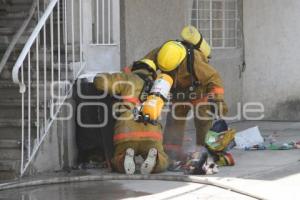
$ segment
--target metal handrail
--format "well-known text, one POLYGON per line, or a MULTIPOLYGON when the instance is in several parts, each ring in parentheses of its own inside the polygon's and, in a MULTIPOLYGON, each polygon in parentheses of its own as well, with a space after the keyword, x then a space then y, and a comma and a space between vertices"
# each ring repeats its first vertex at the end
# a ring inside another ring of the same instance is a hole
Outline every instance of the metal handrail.
POLYGON ((58 1, 59 0, 51 0, 51 1, 48 5, 44 13, 40 19, 38 23, 33 31, 31 35, 27 41, 23 49, 14 66, 12 72, 12 76, 13 82, 20 85, 20 93, 24 93, 26 90, 26 86, 20 82, 19 77, 19 75, 20 69, 23 63, 33 44, 36 40, 41 30, 46 23, 47 19, 49 18, 53 11, 58 1))
MULTIPOLYGON (((46 4, 44 0, 44 12, 26 43, 22 51, 13 67, 12 76, 14 83, 19 84, 22 102, 22 125, 21 168, 20 175, 23 176, 29 167, 46 137, 49 134, 54 122, 59 119, 59 114, 70 95, 75 81, 83 68, 82 41, 82 0, 77 0, 79 12, 75 18, 74 13, 74 0, 69 1, 70 5, 67 4, 67 0, 51 0, 46 4), (80 43, 79 49, 80 51, 80 66, 78 71, 75 61, 79 62, 75 57, 75 25, 74 23, 76 18, 80 20, 76 25, 79 29, 79 35, 76 36, 76 43, 78 38, 80 43), (36 110, 31 110, 32 103, 32 99, 36 99, 36 110), (71 40, 72 51, 68 53, 68 41, 71 40), (58 16, 55 20, 58 29, 54 29, 54 16, 58 16), (71 26, 68 31, 67 21, 71 21, 71 26), (61 43, 65 48, 63 53, 61 49, 61 43), (57 67, 54 71, 54 62, 57 62, 57 67), (71 54, 72 61, 69 62, 69 53, 71 54), (58 44, 55 48, 56 52, 54 54, 54 44, 58 44), (69 69, 74 72, 69 76, 69 69), (50 74, 46 73, 50 66, 50 74), (28 101, 25 106, 25 96, 28 101), (47 40, 50 43, 47 49, 47 40), (72 37, 68 40, 68 34, 72 37), (44 108, 40 108, 42 102, 44 108), (61 73, 65 73, 63 78, 61 73), (70 12, 71 16, 66 15, 70 12), (27 115, 24 114, 26 109, 27 115), (47 27, 49 24, 49 31, 47 27), (64 60, 60 58, 64 57, 64 60), (56 77, 55 73, 58 73, 56 77)), ((39 8, 39 2, 37 6, 39 8)))
POLYGON ((30 9, 27 19, 25 19, 23 23, 19 29, 15 34, 13 37, 13 38, 5 52, 5 53, 2 58, 0 64, 0 75, 2 71, 5 65, 6 65, 9 58, 15 46, 20 38, 23 34, 32 18, 34 15, 35 11, 37 7, 37 1, 34 1, 30 9))

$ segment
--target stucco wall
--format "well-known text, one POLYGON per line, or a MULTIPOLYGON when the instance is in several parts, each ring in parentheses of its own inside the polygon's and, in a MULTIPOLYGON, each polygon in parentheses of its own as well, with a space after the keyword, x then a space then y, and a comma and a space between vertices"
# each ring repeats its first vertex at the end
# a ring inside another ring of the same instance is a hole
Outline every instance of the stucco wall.
POLYGON ((213 50, 212 54, 213 56, 211 61, 211 65, 217 69, 223 79, 225 92, 225 100, 228 106, 229 110, 227 117, 231 117, 229 121, 239 121, 243 118, 239 115, 240 111, 240 108, 242 104, 242 81, 243 77, 240 72, 240 68, 243 62, 243 53, 242 48, 235 48, 233 49, 227 49, 213 50))
POLYGON ((299 93, 300 83, 300 72, 299 68, 300 58, 299 53, 300 39, 299 41, 300 29, 299 21, 300 13, 300 0, 271 0, 244 0, 244 23, 246 62, 247 66, 245 74, 244 87, 244 101, 258 101, 263 103, 265 107, 266 119, 281 120, 300 120, 300 97, 299 93))
POLYGON ((60 170, 65 169, 69 169, 77 165, 77 148, 75 136, 75 114, 75 105, 74 100, 70 99, 65 102, 73 108, 72 112, 68 106, 63 106, 61 111, 59 117, 64 118, 70 115, 73 116, 68 120, 58 120, 54 121, 48 134, 39 149, 31 164, 28 172, 31 174, 46 172, 51 172, 60 170))
POLYGON ((121 30, 121 38, 125 47, 121 52, 126 54, 123 57, 122 64, 127 65, 142 57, 152 49, 158 47, 165 41, 179 38, 180 31, 186 23, 187 19, 187 7, 190 0, 185 1, 181 0, 124 0, 121 12, 125 25, 121 30))

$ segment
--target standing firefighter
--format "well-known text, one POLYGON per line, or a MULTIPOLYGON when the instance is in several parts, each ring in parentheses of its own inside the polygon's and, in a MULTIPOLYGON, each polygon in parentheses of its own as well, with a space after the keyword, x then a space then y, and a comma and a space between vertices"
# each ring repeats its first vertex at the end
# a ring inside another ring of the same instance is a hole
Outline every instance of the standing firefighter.
POLYGON ((105 91, 121 100, 121 102, 115 104, 118 109, 118 114, 114 134, 114 155, 112 161, 113 166, 115 170, 121 173, 134 174, 135 170, 135 166, 134 155, 140 155, 145 159, 141 167, 141 173, 144 174, 163 172, 168 166, 168 156, 163 152, 162 137, 162 129, 160 123, 149 123, 135 118, 133 114, 135 109, 140 106, 147 94, 145 94, 156 77, 156 66, 152 60, 145 59, 134 63, 130 73, 98 74, 94 80, 95 87, 100 91, 105 91))
POLYGON ((189 111, 193 109, 194 113, 194 122, 196 129, 196 142, 197 146, 204 146, 206 134, 212 125, 213 116, 207 112, 209 111, 219 115, 223 115, 227 113, 227 107, 224 101, 224 92, 222 80, 218 72, 208 63, 211 51, 210 47, 195 27, 189 26, 184 28, 181 34, 183 41, 178 41, 172 40, 165 43, 160 47, 150 52, 145 58, 154 60, 162 72, 169 73, 174 80, 172 92, 172 112, 168 114, 164 138, 164 147, 171 159, 176 160, 181 159, 182 148, 186 119, 189 111))

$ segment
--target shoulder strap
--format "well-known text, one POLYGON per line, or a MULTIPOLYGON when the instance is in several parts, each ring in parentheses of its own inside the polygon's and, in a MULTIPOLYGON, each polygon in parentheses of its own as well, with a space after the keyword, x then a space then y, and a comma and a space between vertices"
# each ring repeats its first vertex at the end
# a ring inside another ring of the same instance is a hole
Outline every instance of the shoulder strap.
POLYGON ((153 85, 153 80, 150 79, 147 75, 140 73, 134 73, 141 78, 144 82, 143 88, 139 96, 140 101, 143 102, 145 101, 153 85))
POLYGON ((185 47, 187 51, 187 69, 188 71, 191 75, 192 90, 196 85, 196 81, 197 82, 196 80, 195 82, 196 78, 194 66, 194 53, 195 47, 194 45, 189 43, 185 41, 181 41, 181 42, 185 47))

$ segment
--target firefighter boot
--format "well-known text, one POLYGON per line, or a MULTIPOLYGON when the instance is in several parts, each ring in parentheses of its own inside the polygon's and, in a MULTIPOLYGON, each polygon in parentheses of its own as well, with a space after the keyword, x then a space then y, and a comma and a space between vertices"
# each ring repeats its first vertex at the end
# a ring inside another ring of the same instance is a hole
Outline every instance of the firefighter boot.
POLYGON ((133 149, 132 148, 128 148, 126 151, 126 153, 124 161, 124 169, 126 174, 130 175, 134 174, 135 170, 135 165, 134 156, 135 154, 133 149))
POLYGON ((151 173, 156 165, 156 163, 158 152, 156 148, 151 148, 148 153, 148 156, 147 157, 141 166, 141 174, 146 175, 151 173))

